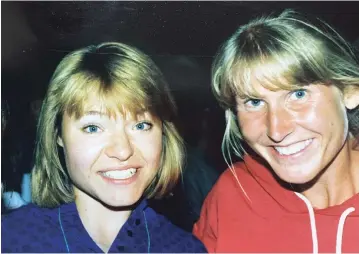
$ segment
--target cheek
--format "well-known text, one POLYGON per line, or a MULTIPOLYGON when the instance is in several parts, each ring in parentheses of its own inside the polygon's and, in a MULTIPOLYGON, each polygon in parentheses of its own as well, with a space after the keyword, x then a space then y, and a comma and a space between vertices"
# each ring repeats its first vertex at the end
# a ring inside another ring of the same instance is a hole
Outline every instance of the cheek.
POLYGON ((67 168, 69 172, 76 171, 82 171, 89 170, 92 166, 98 157, 101 152, 103 146, 97 143, 71 140, 72 141, 66 142, 65 141, 64 152, 66 163, 67 168))
POLYGON ((133 140, 137 152, 139 156, 143 158, 149 166, 150 165, 154 166, 157 168, 160 162, 162 151, 162 134, 161 132, 159 133, 154 133, 154 135, 148 135, 150 136, 144 138, 140 138, 133 140))
POLYGON ((262 114, 253 114, 252 116, 248 116, 248 115, 244 113, 238 112, 237 116, 239 128, 242 135, 245 140, 250 143, 256 140, 264 133, 265 133, 266 129, 264 113, 262 114))
POLYGON ((147 145, 143 148, 143 155, 145 156, 148 163, 151 164, 158 166, 160 162, 162 151, 162 137, 160 138, 154 138, 150 140, 149 141, 147 145))
POLYGON ((315 125, 323 125, 323 121, 319 119, 323 119, 323 114, 320 112, 322 111, 318 105, 314 105, 312 103, 310 107, 307 107, 309 106, 304 107, 299 110, 295 111, 291 111, 291 115, 292 119, 296 122, 296 124, 300 126, 304 126, 305 129, 311 129, 311 128, 315 129, 318 127, 315 125))
POLYGON ((323 135, 329 135, 343 133, 347 132, 348 124, 346 110, 344 106, 339 103, 334 102, 329 100, 324 103, 314 105, 303 114, 299 114, 297 118, 299 123, 305 124, 314 131, 318 132, 323 135))
POLYGON ((330 129, 333 134, 337 136, 341 143, 344 143, 347 137, 349 130, 349 126, 347 114, 346 109, 344 106, 338 105, 338 107, 332 109, 332 115, 327 119, 331 119, 329 123, 328 124, 330 129))

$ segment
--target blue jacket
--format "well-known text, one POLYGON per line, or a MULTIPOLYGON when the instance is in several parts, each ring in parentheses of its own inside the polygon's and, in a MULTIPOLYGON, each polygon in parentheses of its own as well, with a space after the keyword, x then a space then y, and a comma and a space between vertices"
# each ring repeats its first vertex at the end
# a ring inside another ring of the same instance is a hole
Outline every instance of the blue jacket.
MULTIPOLYGON (((75 203, 69 203, 53 209, 45 208, 41 208, 33 204, 26 205, 8 214, 2 216, 1 252, 28 252, 35 253, 54 252, 58 253, 62 252, 75 253, 98 253, 103 252, 96 244, 89 235, 85 229, 80 219, 75 203)), ((144 200, 137 206, 119 232, 109 250, 109 253, 117 253, 121 252, 132 253, 178 253, 183 252, 190 253, 207 252, 203 244, 195 237, 191 234, 175 226, 164 217, 158 214, 151 208, 147 206, 147 202, 144 200)))

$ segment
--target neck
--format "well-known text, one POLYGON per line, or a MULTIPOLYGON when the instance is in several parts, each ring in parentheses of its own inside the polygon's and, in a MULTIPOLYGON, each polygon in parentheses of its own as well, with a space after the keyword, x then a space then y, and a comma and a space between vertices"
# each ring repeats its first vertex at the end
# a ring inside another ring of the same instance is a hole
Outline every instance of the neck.
POLYGON ((105 206, 97 200, 94 199, 75 187, 74 186, 75 201, 79 215, 84 226, 86 230, 94 241, 104 252, 108 252, 118 233, 129 217, 131 213, 131 210, 115 210, 105 206))
POLYGON ((355 148, 352 141, 347 141, 335 159, 331 163, 319 178, 314 185, 302 192, 302 194, 308 198, 314 207, 321 209, 340 204, 347 200, 359 192, 359 152, 355 148))

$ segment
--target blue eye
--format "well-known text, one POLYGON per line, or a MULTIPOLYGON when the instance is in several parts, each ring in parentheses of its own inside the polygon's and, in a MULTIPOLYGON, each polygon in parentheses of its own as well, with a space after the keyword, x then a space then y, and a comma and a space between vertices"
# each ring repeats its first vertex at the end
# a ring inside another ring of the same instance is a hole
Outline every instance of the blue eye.
POLYGON ((246 103, 244 103, 247 108, 252 109, 259 109, 262 105, 263 107, 263 103, 264 103, 262 100, 258 99, 249 99, 244 102, 246 103))
POLYGON ((301 89, 302 90, 297 90, 292 93, 295 98, 293 99, 301 99, 305 97, 307 92, 306 91, 301 89))
POLYGON ((259 106, 261 101, 257 99, 253 99, 249 101, 251 105, 252 106, 257 107, 255 106, 259 106))
POLYGON ((136 130, 141 130, 146 131, 150 129, 151 129, 152 125, 151 123, 143 122, 136 124, 135 127, 136 130))
POLYGON ((84 129, 85 132, 90 133, 96 133, 100 131, 100 128, 98 126, 94 125, 88 125, 90 126, 86 126, 84 129))

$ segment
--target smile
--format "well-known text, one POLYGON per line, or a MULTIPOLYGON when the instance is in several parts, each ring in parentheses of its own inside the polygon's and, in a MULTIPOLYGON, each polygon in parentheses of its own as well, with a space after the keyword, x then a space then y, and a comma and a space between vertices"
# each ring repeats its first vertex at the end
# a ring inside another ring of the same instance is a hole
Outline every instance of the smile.
POLYGON ((102 175, 108 178, 114 179, 117 180, 125 180, 130 178, 136 174, 137 170, 136 168, 128 168, 130 169, 122 170, 115 170, 111 171, 101 172, 102 175))
POLYGON ((284 147, 276 147, 275 145, 274 149, 281 155, 292 155, 300 152, 303 150, 312 143, 313 139, 310 139, 303 141, 284 147))

